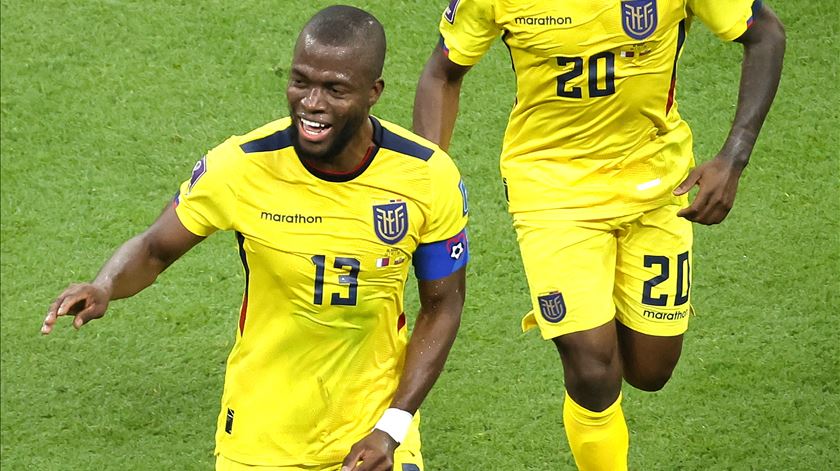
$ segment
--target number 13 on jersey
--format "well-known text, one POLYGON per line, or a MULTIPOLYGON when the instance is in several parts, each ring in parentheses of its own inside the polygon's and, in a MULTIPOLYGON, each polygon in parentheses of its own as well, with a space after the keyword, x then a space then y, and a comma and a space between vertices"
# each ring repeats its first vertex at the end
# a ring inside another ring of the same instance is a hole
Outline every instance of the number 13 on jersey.
MULTIPOLYGON (((338 284, 346 286, 347 288, 345 293, 332 292, 328 303, 335 305, 355 306, 357 302, 358 277, 360 269, 360 261, 354 258, 348 257, 335 257, 332 266, 337 269, 348 271, 344 274, 338 275, 338 284)), ((327 257, 324 255, 313 255, 311 260, 315 266, 314 289, 313 304, 322 305, 323 303, 325 280, 325 266, 327 257)))

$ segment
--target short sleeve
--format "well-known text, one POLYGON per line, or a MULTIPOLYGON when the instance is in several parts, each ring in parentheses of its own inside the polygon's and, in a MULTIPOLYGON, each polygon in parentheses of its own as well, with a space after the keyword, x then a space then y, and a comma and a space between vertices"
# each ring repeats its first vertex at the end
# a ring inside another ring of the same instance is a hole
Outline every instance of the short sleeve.
POLYGON ((450 157, 440 150, 430 159, 431 171, 431 182, 432 192, 431 213, 428 217, 424 230, 420 237, 420 243, 424 244, 444 240, 460 232, 466 226, 468 215, 468 207, 466 189, 461 179, 459 171, 450 157))
POLYGON ((434 280, 447 276, 464 267, 469 259, 468 243, 466 229, 468 214, 467 192, 459 173, 451 159, 444 152, 440 151, 430 158, 431 174, 431 197, 430 212, 427 216, 423 230, 420 235, 420 243, 412 258, 418 280, 434 280))
POLYGON ((182 223, 191 232, 200 236, 207 236, 218 230, 227 230, 232 228, 236 206, 235 181, 237 173, 237 159, 242 158, 238 148, 226 142, 212 150, 195 164, 190 179, 182 183, 175 199, 176 213, 182 223))
POLYGON ((748 29, 752 22, 754 14, 761 8, 761 0, 688 0, 687 4, 691 14, 697 17, 716 35, 722 40, 729 41, 737 39, 748 29))
POLYGON ((442 47, 451 61, 464 66, 470 66, 475 65, 491 46, 492 42, 500 36, 502 32, 495 20, 492 0, 452 0, 442 16, 439 27, 442 40, 442 47))

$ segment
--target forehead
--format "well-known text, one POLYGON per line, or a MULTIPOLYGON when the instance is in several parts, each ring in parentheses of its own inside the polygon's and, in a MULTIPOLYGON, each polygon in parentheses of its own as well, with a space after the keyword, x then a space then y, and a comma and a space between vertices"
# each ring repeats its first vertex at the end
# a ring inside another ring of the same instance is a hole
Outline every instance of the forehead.
POLYGON ((295 48, 292 64, 292 72, 303 74, 313 79, 318 78, 345 81, 355 81, 363 79, 369 71, 369 56, 361 46, 346 45, 342 46, 326 45, 305 34, 298 42, 295 48))

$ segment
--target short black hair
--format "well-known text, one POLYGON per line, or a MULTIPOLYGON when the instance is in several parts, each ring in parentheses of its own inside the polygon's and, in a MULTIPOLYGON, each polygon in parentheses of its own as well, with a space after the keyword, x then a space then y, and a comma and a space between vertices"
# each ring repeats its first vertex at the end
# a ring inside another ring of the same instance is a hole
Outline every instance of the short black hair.
POLYGON ((301 33, 301 37, 308 35, 322 44, 335 47, 358 46, 369 54, 371 71, 374 80, 380 78, 383 70, 386 45, 386 40, 383 26, 372 14, 355 7, 344 5, 333 5, 318 12, 307 22, 301 33))

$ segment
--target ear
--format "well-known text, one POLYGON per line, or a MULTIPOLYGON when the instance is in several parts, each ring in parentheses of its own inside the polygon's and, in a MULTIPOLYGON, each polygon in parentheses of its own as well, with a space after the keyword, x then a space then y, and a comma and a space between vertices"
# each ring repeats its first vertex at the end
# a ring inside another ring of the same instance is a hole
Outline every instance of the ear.
POLYGON ((384 89, 385 83, 384 85, 384 81, 380 76, 374 83, 370 90, 369 95, 369 107, 373 107, 374 105, 379 99, 384 89))

